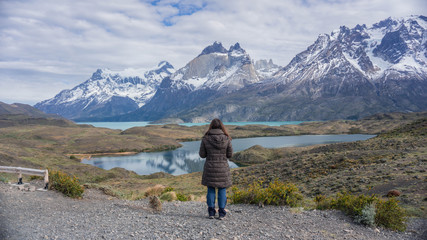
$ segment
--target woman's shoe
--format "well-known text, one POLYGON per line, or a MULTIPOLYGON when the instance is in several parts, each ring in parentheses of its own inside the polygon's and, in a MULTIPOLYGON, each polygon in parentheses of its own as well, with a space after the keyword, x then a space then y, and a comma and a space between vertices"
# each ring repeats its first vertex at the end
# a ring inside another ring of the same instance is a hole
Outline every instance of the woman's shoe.
POLYGON ((216 212, 215 208, 211 207, 208 207, 209 219, 214 219, 216 214, 216 212))
POLYGON ((219 215, 218 220, 224 220, 226 215, 226 212, 224 208, 219 208, 219 215))

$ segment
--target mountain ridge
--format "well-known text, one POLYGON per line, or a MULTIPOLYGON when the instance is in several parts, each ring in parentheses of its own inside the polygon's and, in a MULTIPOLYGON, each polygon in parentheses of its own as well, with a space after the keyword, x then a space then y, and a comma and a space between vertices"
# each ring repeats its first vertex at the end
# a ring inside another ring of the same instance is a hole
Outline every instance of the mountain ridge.
POLYGON ((220 42, 216 42, 205 48, 199 55, 169 77, 164 78, 158 90, 151 100, 144 106, 134 112, 121 116, 109 118, 108 120, 119 121, 142 120, 155 120, 166 117, 177 116, 182 112, 190 110, 197 106, 245 87, 260 80, 256 72, 251 59, 244 49, 241 48, 239 43, 232 45, 227 51, 220 42))
POLYGON ((203 118, 207 120, 212 117, 208 112, 216 112, 218 116, 227 121, 327 120, 336 118, 347 119, 356 119, 379 112, 408 111, 424 111, 427 107, 427 58, 425 37, 427 24, 424 17, 411 16, 400 20, 387 19, 369 28, 364 25, 358 25, 352 29, 343 26, 330 34, 321 34, 315 42, 304 51, 296 55, 289 64, 278 71, 270 78, 265 81, 234 93, 234 96, 226 96, 218 100, 219 104, 213 104, 196 109, 181 116, 185 121, 203 118), (387 36, 391 34, 403 36, 390 43, 387 36), (403 47, 409 51, 398 51, 398 47, 403 47), (235 111, 228 111, 233 107, 235 111), (393 46, 387 48, 387 44, 393 46))
MULTIPOLYGON (((133 121, 138 120, 149 121, 165 119, 175 119, 187 122, 205 122, 215 117, 219 117, 226 121, 262 121, 356 119, 380 112, 413 111, 427 111, 427 16, 412 16, 404 18, 389 18, 368 27, 364 24, 349 28, 344 25, 328 34, 320 34, 316 41, 305 50, 295 56, 288 65, 281 67, 276 65, 271 61, 254 62, 246 51, 237 42, 227 50, 219 41, 204 48, 199 55, 182 67, 162 79, 158 84, 158 88, 146 103, 129 108, 121 114, 117 112, 108 116, 81 116, 74 118, 80 120, 133 121)), ((129 106, 129 99, 120 99, 124 105, 129 106)))
POLYGON ((63 90, 53 98, 38 103, 34 106, 43 111, 50 113, 56 113, 68 118, 72 119, 88 117, 108 117, 127 113, 136 110, 148 102, 155 93, 163 78, 170 75, 174 70, 173 66, 166 61, 161 61, 154 69, 134 69, 130 68, 122 71, 114 71, 107 69, 97 69, 88 80, 69 90, 63 90))

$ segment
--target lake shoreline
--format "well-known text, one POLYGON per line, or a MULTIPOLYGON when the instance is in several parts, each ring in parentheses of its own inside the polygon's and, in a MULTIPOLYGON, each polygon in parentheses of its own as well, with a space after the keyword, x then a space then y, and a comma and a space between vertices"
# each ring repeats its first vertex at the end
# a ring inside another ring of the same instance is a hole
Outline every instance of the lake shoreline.
POLYGON ((117 155, 124 156, 129 156, 134 155, 140 153, 138 152, 114 152, 110 153, 102 153, 84 154, 67 154, 65 155, 71 158, 72 158, 73 155, 75 157, 81 160, 79 161, 82 162, 83 160, 84 159, 89 160, 93 157, 91 156, 119 156, 117 155))
MULTIPOLYGON (((314 122, 276 127, 260 126, 228 126, 229 133, 235 139, 251 136, 275 136, 333 134, 373 134, 378 136, 370 140, 351 143, 333 144, 306 149, 297 147, 280 150, 282 157, 277 158, 273 155, 264 155, 265 163, 232 169, 233 181, 237 186, 247 186, 254 180, 263 178, 267 180, 277 178, 295 183, 309 198, 316 194, 330 195, 341 191, 343 186, 352 193, 374 193, 385 195, 390 187, 397 188, 404 193, 402 198, 408 205, 412 215, 420 216, 427 207, 421 196, 420 191, 425 185, 424 179, 425 163, 421 160, 425 159, 425 120, 427 112, 422 113, 388 114, 379 114, 356 121, 339 120, 322 122, 314 122)), ((173 188, 178 192, 188 195, 202 196, 206 195, 206 189, 200 183, 202 173, 198 172, 176 176, 168 174, 141 174, 121 168, 106 170, 87 164, 81 163, 76 157, 72 158, 70 153, 84 153, 88 155, 104 153, 142 152, 148 149, 158 149, 162 146, 178 146, 182 140, 191 140, 200 139, 207 130, 207 126, 191 127, 172 125, 137 127, 124 131, 78 125, 73 123, 42 122, 38 121, 20 121, 14 125, 1 128, 0 148, 4 157, 0 158, 0 165, 16 165, 32 168, 46 168, 58 169, 79 178, 81 184, 105 191, 121 198, 132 200, 142 198, 147 189, 157 184, 173 188)), ((0 175, 4 179, 15 180, 15 176, 0 175)), ((247 160, 252 163, 249 151, 242 160, 247 160)), ((17 122, 12 118, 4 121, 17 122)))
MULTIPOLYGON (((136 127, 158 126, 173 125, 192 127, 208 126, 211 123, 205 122, 207 123, 156 123, 145 121, 139 121, 135 122, 76 122, 76 124, 83 125, 90 125, 96 127, 113 129, 120 130, 124 131, 131 128, 136 127)), ((314 121, 264 121, 262 122, 224 122, 224 125, 229 126, 251 126, 249 125, 258 126, 277 127, 289 125, 298 125, 302 123, 308 123, 314 121)))
MULTIPOLYGON (((165 149, 164 151, 150 152, 141 152, 137 154, 109 154, 96 154, 96 161, 92 161, 83 158, 82 163, 92 165, 105 170, 109 170, 118 167, 134 172, 140 175, 149 175, 158 172, 163 172, 177 176, 194 172, 198 172, 203 171, 204 159, 200 158, 198 153, 200 145, 200 140, 196 141, 184 142, 180 148, 172 149, 165 149)), ((334 143, 362 141, 374 137, 377 135, 357 134, 336 134, 332 135, 309 135, 287 136, 268 136, 252 137, 233 139, 233 149, 236 154, 254 146, 259 145, 266 149, 273 149, 291 147, 299 147, 319 145, 334 143)), ((230 159, 230 168, 241 167, 234 162, 233 159, 230 159)))

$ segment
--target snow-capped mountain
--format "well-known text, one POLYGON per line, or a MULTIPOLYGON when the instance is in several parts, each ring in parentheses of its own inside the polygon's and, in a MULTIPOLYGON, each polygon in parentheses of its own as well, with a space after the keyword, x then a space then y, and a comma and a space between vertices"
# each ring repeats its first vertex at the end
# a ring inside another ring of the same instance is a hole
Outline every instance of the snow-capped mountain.
POLYGON ((191 110, 199 105, 224 95, 229 94, 255 83, 259 82, 259 78, 256 72, 249 55, 242 49, 238 42, 227 50, 219 42, 215 42, 207 47, 195 58, 184 67, 178 70, 169 77, 164 79, 154 97, 143 107, 131 115, 118 118, 121 120, 137 119, 142 120, 154 120, 165 117, 170 117, 175 116, 181 112, 191 110))
POLYGON ((259 81, 258 77, 249 56, 244 49, 242 49, 238 43, 230 47, 228 51, 223 47, 221 43, 215 42, 213 44, 205 48, 200 55, 188 63, 185 67, 180 69, 170 76, 171 88, 181 89, 186 88, 192 91, 207 89, 211 89, 221 92, 232 92, 248 85, 259 81))
POLYGON ((266 79, 264 78, 269 78, 273 76, 273 74, 280 70, 282 67, 278 65, 274 64, 272 59, 268 60, 263 59, 259 60, 256 60, 254 66, 256 71, 261 78, 266 79))
MULTIPOLYGON (((320 35, 316 42, 305 51, 299 54, 292 60, 290 64, 275 74, 276 82, 290 83, 291 82, 302 82, 306 80, 321 79, 331 75, 341 74, 345 74, 354 76, 358 75, 369 81, 373 84, 387 76, 394 73, 404 75, 410 73, 422 77, 427 75, 426 40, 427 19, 423 16, 415 17, 416 16, 402 19, 395 19, 389 18, 368 28, 364 25, 358 25, 354 28, 350 29, 344 26, 328 35, 324 34, 320 35)), ((349 80, 348 76, 345 80, 349 80)))
POLYGON ((285 67, 276 72, 273 76, 257 84, 251 85, 228 96, 224 96, 218 99, 214 103, 200 107, 197 111, 183 113, 179 116, 187 121, 196 118, 209 119, 212 112, 227 121, 264 120, 322 120, 342 118, 354 119, 380 112, 401 111, 427 111, 427 18, 423 16, 411 16, 405 18, 397 19, 389 18, 370 27, 359 25, 351 29, 344 26, 330 34, 321 34, 315 42, 304 51, 300 53, 285 67))
POLYGON ((114 71, 107 69, 99 69, 86 81, 70 90, 66 90, 62 91, 53 98, 41 102, 35 105, 35 107, 47 113, 55 113, 70 119, 78 119, 95 117, 99 118, 113 116, 127 113, 133 111, 146 104, 154 95, 163 78, 167 77, 174 72, 173 66, 165 61, 161 61, 156 68, 150 70, 140 69, 126 69, 122 71, 114 71))
POLYGON ((35 106, 49 113, 57 113, 70 118, 88 118, 96 115, 96 120, 120 121, 165 119, 192 122, 208 121, 214 117, 219 117, 226 121, 268 121, 301 120, 354 119, 381 112, 404 111, 427 111, 427 16, 411 16, 399 19, 389 18, 371 26, 361 25, 350 28, 343 26, 329 34, 321 34, 316 41, 305 50, 295 56, 286 67, 276 66, 272 61, 261 60, 254 63, 244 49, 237 43, 226 50, 218 41, 207 47, 184 67, 174 72, 169 64, 165 63, 159 65, 158 69, 140 74, 99 70, 89 80, 73 89, 64 91, 52 99, 40 103, 35 106))

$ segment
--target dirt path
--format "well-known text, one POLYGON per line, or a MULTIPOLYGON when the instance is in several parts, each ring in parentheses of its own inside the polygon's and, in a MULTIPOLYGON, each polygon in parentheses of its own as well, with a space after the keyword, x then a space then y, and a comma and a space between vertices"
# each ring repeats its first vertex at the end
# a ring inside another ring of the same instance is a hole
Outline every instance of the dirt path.
MULTIPOLYGON (((425 219, 415 219, 410 222, 407 233, 399 233, 386 230, 369 228, 353 223, 352 220, 337 211, 305 211, 283 207, 268 206, 263 208, 251 205, 227 205, 229 212, 225 221, 206 219, 206 204, 199 202, 167 202, 163 204, 163 210, 159 213, 154 212, 149 208, 147 200, 133 201, 120 200, 106 195, 96 190, 86 190, 83 200, 76 200, 65 197, 61 194, 53 191, 43 192, 38 191, 32 192, 22 191, 8 184, 0 183, 0 239, 388 239, 421 239, 427 223, 425 219)), ((41 188, 42 183, 31 183, 41 188)))

